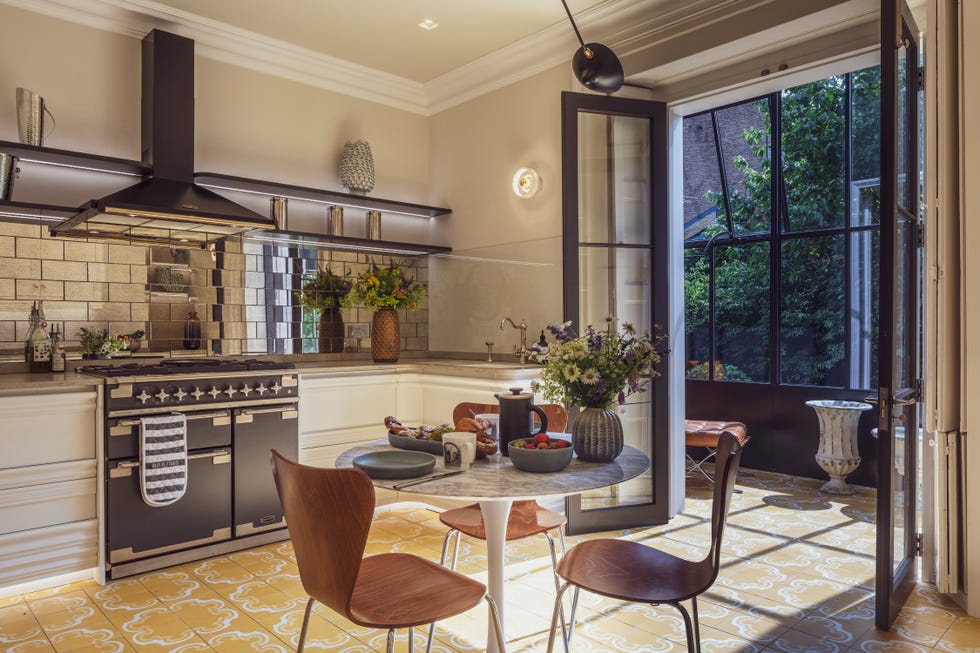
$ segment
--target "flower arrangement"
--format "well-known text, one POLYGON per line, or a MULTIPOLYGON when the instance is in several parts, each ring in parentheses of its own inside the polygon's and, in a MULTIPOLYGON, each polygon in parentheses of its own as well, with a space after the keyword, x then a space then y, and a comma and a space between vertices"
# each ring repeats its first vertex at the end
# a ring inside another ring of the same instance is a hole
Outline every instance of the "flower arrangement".
POLYGON ((389 265, 380 267, 372 262, 371 268, 360 275, 342 302, 343 306, 363 305, 376 310, 385 308, 417 310, 425 295, 425 286, 406 277, 406 269, 403 263, 393 262, 389 265))
POLYGON ((304 283, 301 290, 295 293, 296 297, 305 308, 319 310, 340 307, 343 298, 351 291, 352 283, 348 278, 334 274, 329 267, 318 269, 316 276, 304 283))
POLYGON ((81 327, 79 332, 81 349, 86 354, 98 356, 108 356, 123 349, 125 345, 125 341, 117 335, 110 332, 108 328, 100 330, 81 327))
POLYGON ((655 346, 666 337, 659 333, 653 336, 645 332, 639 335, 631 323, 625 323, 621 332, 614 327, 614 317, 606 319, 606 330, 600 331, 589 325, 583 335, 575 337, 571 331, 571 322, 547 327, 557 342, 550 346, 532 345, 533 358, 543 365, 540 384, 544 398, 552 402, 582 407, 609 408, 615 403, 623 404, 627 396, 644 391, 650 380, 660 374, 654 369, 662 357, 655 346))

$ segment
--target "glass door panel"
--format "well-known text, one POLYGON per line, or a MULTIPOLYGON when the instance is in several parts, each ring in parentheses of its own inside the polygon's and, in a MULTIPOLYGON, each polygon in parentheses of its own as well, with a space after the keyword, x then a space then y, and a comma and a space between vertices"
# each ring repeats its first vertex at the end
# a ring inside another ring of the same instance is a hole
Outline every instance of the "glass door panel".
MULTIPOLYGON (((662 103, 581 94, 563 93, 563 203, 565 319, 572 321, 578 334, 588 325, 604 329, 607 317, 613 317, 617 329, 630 322, 638 331, 653 332, 656 324, 666 324, 667 230, 666 108, 662 103)), ((651 468, 642 476, 621 485, 568 498, 568 531, 576 533, 666 522, 667 460, 667 420, 666 381, 658 376, 647 392, 632 396, 630 403, 615 407, 623 423, 625 443, 646 453, 652 460, 651 468)))

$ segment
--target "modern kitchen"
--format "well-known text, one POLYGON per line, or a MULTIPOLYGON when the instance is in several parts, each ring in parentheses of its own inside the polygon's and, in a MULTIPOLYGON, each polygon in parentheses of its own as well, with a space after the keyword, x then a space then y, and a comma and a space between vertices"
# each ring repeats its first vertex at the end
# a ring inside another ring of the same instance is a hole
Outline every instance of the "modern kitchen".
MULTIPOLYGON (((308 6, 295 0, 276 8, 227 0, 0 0, 0 515, 0 640, 8 650, 297 650, 386 650, 426 646, 433 631, 420 627, 391 636, 307 601, 269 451, 311 468, 345 467, 400 426, 459 424, 453 410, 468 401, 471 417, 539 407, 521 437, 538 428, 567 441, 580 410, 551 414, 544 353, 557 351, 567 328, 649 332, 653 377, 627 386, 614 410, 626 434, 617 474, 574 492, 535 473, 497 505, 459 478, 479 479, 483 456, 454 473, 437 453, 432 492, 374 479, 375 504, 366 555, 408 553, 445 562, 450 541, 439 516, 479 504, 487 530, 456 539, 453 565, 505 601, 436 621, 434 650, 548 650, 549 629, 573 649, 615 645, 603 625, 623 618, 611 599, 585 592, 578 626, 570 598, 560 601, 556 545, 575 547, 602 534, 658 546, 659 534, 689 527, 667 549, 684 559, 708 551, 712 500, 717 462, 692 481, 684 418, 717 418, 685 401, 684 273, 679 144, 682 116, 878 62, 879 5, 865 0, 686 2, 667 0, 576 0, 467 7, 451 2, 308 6), (145 429, 177 414, 184 432, 186 493, 170 504, 155 506, 146 489, 145 429), (562 521, 544 540, 503 537, 510 509, 533 499, 562 521), (604 43, 623 68, 615 90, 581 74, 604 43), (113 604, 161 601, 189 636, 167 640, 172 624, 141 630, 152 611, 113 604), (68 635, 103 627, 55 620, 78 600, 112 636, 68 635), (219 594, 236 626, 194 626, 219 594), (257 578, 263 581, 255 611, 233 594, 257 578), (374 288, 392 279, 396 298, 377 300, 374 288), (193 596, 199 612, 181 614, 179 602, 193 596), (590 223, 576 213, 628 217, 590 223), (508 636, 495 639, 495 609, 508 636)), ((950 617, 927 650, 951 651, 980 631, 980 562, 968 544, 980 537, 976 479, 964 477, 954 532, 936 526, 936 547, 958 540, 953 586, 923 572, 896 627, 924 603, 950 617)), ((808 648, 821 638, 801 625, 826 606, 743 608, 773 627, 761 635, 732 617, 713 617, 710 589, 702 606, 703 650, 858 650, 892 640, 862 612, 863 635, 826 649, 808 648)), ((975 48, 947 36, 980 21, 975 6, 951 17, 946 0, 911 2, 930 56, 959 52, 962 112, 976 105, 975 48)), ((820 487, 768 463, 753 469, 743 460, 731 513, 782 507, 772 493, 820 487)), ((650 626, 630 627, 630 647, 653 637, 668 650, 689 650, 692 635, 671 607, 643 607, 650 626)), ((961 385, 943 387, 968 417, 977 385, 964 344, 961 385)), ((874 528, 873 488, 857 495, 854 528, 874 528)), ((964 289, 958 320, 975 312, 966 259, 956 271, 964 289)), ((936 143, 958 142, 970 164, 980 150, 968 130, 936 143)), ((854 590, 866 612, 874 597, 874 580, 860 579, 854 590)), ((718 603, 736 611, 738 585, 733 580, 718 603)), ((511 469, 504 441, 489 460, 511 469)), ((964 186, 963 215, 980 200, 964 186)), ((958 460, 966 469, 979 453, 964 447, 958 460)), ((964 221, 964 244, 977 237, 964 221)), ((759 545, 759 562, 776 549, 759 545)))

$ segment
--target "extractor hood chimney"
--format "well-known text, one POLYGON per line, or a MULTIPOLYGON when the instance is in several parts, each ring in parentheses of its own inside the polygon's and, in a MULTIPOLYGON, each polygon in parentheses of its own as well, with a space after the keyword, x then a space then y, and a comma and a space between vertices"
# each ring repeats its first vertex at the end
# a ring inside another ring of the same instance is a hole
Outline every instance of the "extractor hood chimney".
POLYGON ((271 220, 194 183, 194 42, 190 39, 159 30, 153 30, 144 37, 142 44, 142 162, 152 170, 153 177, 82 206, 79 214, 51 228, 54 235, 117 239, 152 243, 205 245, 209 242, 234 234, 257 229, 274 229, 275 225, 271 220))

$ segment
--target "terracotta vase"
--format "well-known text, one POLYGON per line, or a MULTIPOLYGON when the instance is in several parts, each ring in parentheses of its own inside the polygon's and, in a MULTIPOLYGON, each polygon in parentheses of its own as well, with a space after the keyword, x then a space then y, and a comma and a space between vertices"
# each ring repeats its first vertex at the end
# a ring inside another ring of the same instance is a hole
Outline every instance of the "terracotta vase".
POLYGON ((580 460, 591 462, 609 462, 613 460, 623 451, 624 441, 622 422, 614 409, 588 407, 582 409, 573 422, 571 429, 573 450, 580 460))
POLYGON ((342 353, 344 349, 344 339, 345 335, 344 322, 340 309, 336 307, 321 309, 318 331, 318 347, 319 353, 342 353))
POLYGON ((372 358, 374 362, 397 362, 400 356, 400 328, 398 314, 394 308, 383 308, 376 311, 373 317, 371 335, 371 342, 372 358))

